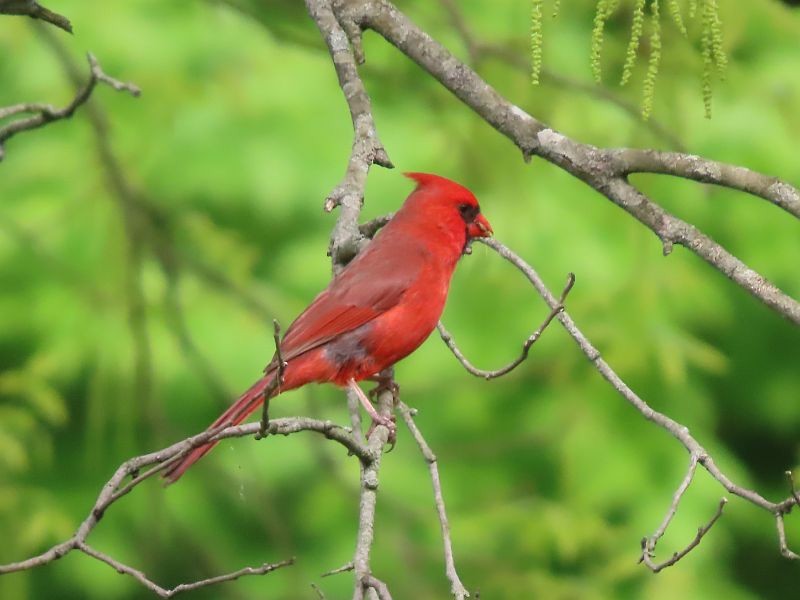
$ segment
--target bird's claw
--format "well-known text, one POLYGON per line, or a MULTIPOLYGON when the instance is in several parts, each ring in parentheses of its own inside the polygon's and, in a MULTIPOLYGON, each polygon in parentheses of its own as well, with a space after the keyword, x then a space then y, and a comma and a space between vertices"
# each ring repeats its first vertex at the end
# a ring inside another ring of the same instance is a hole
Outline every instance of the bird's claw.
POLYGON ((377 384, 374 388, 370 389, 367 393, 370 399, 375 400, 379 394, 385 391, 391 391, 395 405, 399 401, 400 395, 400 386, 392 379, 381 379, 377 380, 377 384))
POLYGON ((394 449, 396 442, 396 436, 397 430, 396 419, 394 415, 387 417, 378 415, 372 419, 372 422, 367 432, 366 437, 369 438, 377 427, 380 426, 386 427, 389 433, 387 441, 390 445, 390 449, 386 452, 389 452, 394 449))

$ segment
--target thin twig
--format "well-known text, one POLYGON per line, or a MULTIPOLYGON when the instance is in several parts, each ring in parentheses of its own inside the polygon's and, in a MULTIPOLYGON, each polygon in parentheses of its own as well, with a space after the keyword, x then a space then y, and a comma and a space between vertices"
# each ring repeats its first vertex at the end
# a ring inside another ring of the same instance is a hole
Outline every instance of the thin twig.
POLYGON ((255 436, 257 440, 266 436, 269 428, 269 417, 268 413, 271 396, 280 394, 282 385, 284 380, 284 374, 287 364, 283 359, 281 351, 280 336, 281 328, 277 319, 273 319, 273 340, 275 347, 275 354, 271 362, 275 364, 275 377, 269 383, 262 393, 263 397, 262 414, 260 422, 260 430, 255 436))
POLYGON ((715 513, 708 523, 698 528, 695 538, 682 550, 673 554, 671 558, 661 563, 653 563, 651 555, 647 551, 643 551, 642 560, 655 574, 666 568, 675 564, 683 558, 696 547, 698 546, 702 539, 708 532, 722 515, 724 507, 727 503, 727 498, 722 498, 719 503, 715 513))
POLYGON ((359 233, 365 238, 372 239, 380 229, 386 225, 393 217, 395 213, 388 213, 388 214, 377 217, 359 226, 359 233))
POLYGON ((540 326, 526 340, 523 344, 520 356, 510 363, 503 367, 493 371, 480 369, 474 366, 457 346, 452 336, 441 321, 437 324, 437 328, 443 341, 466 370, 473 375, 489 380, 508 374, 527 359, 530 349, 557 315, 564 310, 564 303, 575 282, 575 277, 573 273, 569 273, 567 283, 562 292, 557 305, 552 308, 540 326))
POLYGON ((789 548, 787 538, 784 521, 785 517, 785 512, 775 512, 776 526, 778 536, 779 548, 780 552, 785 558, 793 560, 800 560, 800 556, 789 548))
POLYGON ((669 508, 662 522, 652 536, 643 540, 643 557, 653 555, 657 543, 663 536, 676 513, 680 502, 693 480, 699 460, 699 456, 691 455, 690 462, 687 472, 684 478, 674 494, 669 508))
POLYGON ((317 595, 319 600, 326 600, 326 596, 325 595, 321 589, 317 584, 312 582, 310 585, 317 595))
POLYGON ((34 113, 30 116, 15 120, 0 128, 0 161, 4 155, 4 143, 16 134, 38 128, 55 121, 70 118, 78 108, 88 100, 98 82, 104 83, 119 91, 125 91, 137 97, 140 93, 139 88, 132 84, 119 81, 105 74, 93 54, 88 54, 87 58, 90 68, 90 77, 83 87, 78 91, 72 101, 63 108, 56 108, 49 104, 33 103, 16 105, 0 110, 0 118, 25 113, 34 113))
POLYGON ((72 33, 72 25, 68 18, 62 15, 48 9, 34 0, 0 0, 0 14, 27 16, 49 23, 69 33, 72 33))
POLYGON ((407 426, 415 440, 429 468, 434 495, 434 501, 439 519, 444 549, 446 575, 451 583, 451 594, 455 600, 464 600, 469 597, 469 593, 461 581, 456 570, 449 525, 442 490, 438 468, 437 458, 422 435, 413 418, 415 411, 402 402, 398 402, 398 408, 407 426))
POLYGON ((94 558, 109 565, 119 573, 129 575, 135 579, 143 586, 162 598, 171 598, 183 592, 192 591, 204 587, 234 580, 244 576, 255 575, 264 575, 283 567, 289 566, 295 563, 294 557, 275 563, 265 563, 257 567, 246 567, 233 572, 189 583, 180 584, 172 588, 165 588, 157 584, 150 579, 141 571, 124 564, 84 543, 79 543, 76 548, 94 558))
POLYGON ((676 563, 698 545, 703 537, 713 525, 721 515, 727 499, 723 498, 720 502, 717 512, 710 522, 698 529, 698 533, 691 543, 681 551, 674 553, 670 559, 660 563, 654 563, 656 545, 663 536, 677 511, 679 503, 693 481, 697 466, 701 459, 699 455, 692 454, 687 472, 673 496, 670 506, 662 522, 652 536, 642 539, 642 553, 640 559, 646 566, 656 573, 676 563))
POLYGON ((334 569, 322 574, 321 577, 325 578, 330 576, 347 572, 354 570, 354 564, 352 560, 344 565, 335 569, 334 569))

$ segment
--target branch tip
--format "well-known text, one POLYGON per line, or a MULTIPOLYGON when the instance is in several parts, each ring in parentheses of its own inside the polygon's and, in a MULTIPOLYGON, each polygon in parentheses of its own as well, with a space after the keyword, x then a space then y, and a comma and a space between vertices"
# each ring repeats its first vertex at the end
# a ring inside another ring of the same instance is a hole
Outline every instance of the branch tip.
POLYGON ((96 58, 89 52, 87 59, 89 66, 89 79, 84 85, 80 87, 73 98, 65 107, 58 109, 49 104, 35 103, 24 103, 0 109, 0 119, 29 112, 29 116, 22 117, 12 121, 0 128, 0 161, 3 157, 3 146, 6 141, 15 135, 25 131, 36 129, 53 122, 72 117, 76 110, 89 100, 98 82, 104 83, 117 91, 125 91, 137 97, 140 93, 139 88, 133 84, 119 81, 105 74, 102 70, 96 58))

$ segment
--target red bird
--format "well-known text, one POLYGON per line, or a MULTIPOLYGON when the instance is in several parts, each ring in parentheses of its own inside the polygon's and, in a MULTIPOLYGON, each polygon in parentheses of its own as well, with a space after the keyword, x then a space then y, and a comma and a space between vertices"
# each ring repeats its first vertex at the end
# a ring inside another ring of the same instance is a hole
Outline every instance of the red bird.
MULTIPOLYGON (((312 382, 329 382, 353 390, 375 422, 393 428, 395 424, 378 414, 357 383, 391 366, 418 348, 434 329, 443 311, 453 272, 470 239, 492 235, 492 229, 480 210, 477 199, 468 189, 448 179, 431 174, 407 173, 418 185, 392 219, 369 245, 342 270, 289 327, 280 343, 281 354, 285 364, 282 383, 270 395, 297 388, 312 382)), ((275 359, 265 368, 265 374, 209 427, 213 428, 238 424, 259 407, 277 374, 277 363, 275 359)), ((166 472, 165 477, 173 483, 193 464, 212 449, 217 442, 211 442, 193 450, 166 472)))

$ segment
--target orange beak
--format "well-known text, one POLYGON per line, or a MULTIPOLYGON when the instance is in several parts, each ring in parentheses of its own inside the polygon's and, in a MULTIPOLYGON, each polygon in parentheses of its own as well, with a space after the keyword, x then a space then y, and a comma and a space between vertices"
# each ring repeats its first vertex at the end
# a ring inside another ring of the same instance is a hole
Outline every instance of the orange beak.
POLYGON ((468 225, 467 230, 470 237, 489 237, 494 233, 487 219, 482 214, 478 214, 474 220, 468 225))

